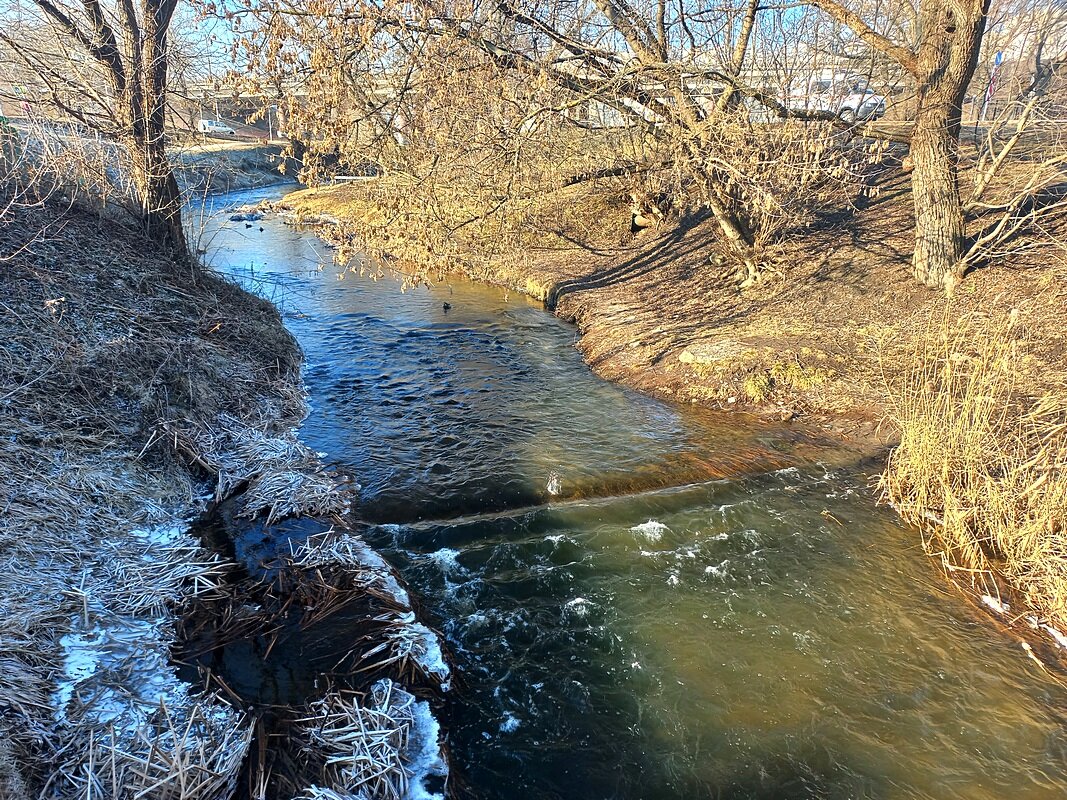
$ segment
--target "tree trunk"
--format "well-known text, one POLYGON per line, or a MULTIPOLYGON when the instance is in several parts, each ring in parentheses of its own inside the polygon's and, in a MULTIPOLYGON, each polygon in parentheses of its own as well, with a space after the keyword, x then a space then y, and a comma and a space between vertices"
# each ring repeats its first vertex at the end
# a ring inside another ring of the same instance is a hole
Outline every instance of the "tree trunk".
POLYGON ((911 156, 913 165, 912 188, 915 213, 916 237, 913 258, 913 271, 916 279, 930 287, 951 290, 960 277, 957 273, 964 246, 964 219, 958 185, 958 113, 955 126, 946 118, 942 108, 935 107, 921 111, 917 116, 911 142, 911 156))
POLYGON ((144 142, 133 141, 128 144, 133 162, 133 177, 137 192, 144 229, 146 236, 170 252, 180 257, 188 256, 188 246, 181 215, 182 201, 181 192, 162 147, 146 146, 144 142))
POLYGON ((913 271, 916 278, 927 285, 951 292, 962 276, 962 259, 965 242, 964 215, 958 185, 959 141, 962 101, 976 67, 990 0, 965 0, 951 5, 937 0, 923 0, 920 22, 922 37, 915 64, 918 89, 918 107, 911 142, 913 199, 916 219, 916 242, 913 257, 913 271))

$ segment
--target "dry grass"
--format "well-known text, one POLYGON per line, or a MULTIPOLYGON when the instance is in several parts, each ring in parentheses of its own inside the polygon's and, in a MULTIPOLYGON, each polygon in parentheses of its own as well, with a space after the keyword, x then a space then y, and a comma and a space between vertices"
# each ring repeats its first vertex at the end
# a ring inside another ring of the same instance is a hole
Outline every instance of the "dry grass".
POLYGON ((883 495, 906 519, 927 531, 926 545, 956 574, 969 576, 973 584, 994 597, 1005 584, 1020 592, 1031 609, 1058 627, 1067 623, 1067 397, 1050 393, 1035 399, 1018 395, 1015 378, 1027 352, 1027 341, 1015 313, 996 317, 972 314, 959 318, 948 312, 934 322, 911 359, 914 366, 901 380, 889 380, 890 417, 900 431, 900 445, 893 451, 881 481, 883 495))
POLYGON ((306 190, 295 193, 276 205, 281 210, 293 210, 292 219, 297 224, 329 223, 320 233, 336 248, 337 261, 375 269, 374 263, 390 263, 413 275, 434 277, 453 272, 518 288, 527 278, 532 253, 571 251, 574 247, 615 248, 630 237, 630 210, 625 198, 627 184, 615 178, 538 194, 481 217, 460 189, 435 187, 431 201, 425 198, 426 187, 405 184, 403 178, 389 176, 368 181, 306 190), (359 252, 370 257, 371 261, 355 258, 359 252), (438 213, 438 206, 447 208, 449 213, 438 213))

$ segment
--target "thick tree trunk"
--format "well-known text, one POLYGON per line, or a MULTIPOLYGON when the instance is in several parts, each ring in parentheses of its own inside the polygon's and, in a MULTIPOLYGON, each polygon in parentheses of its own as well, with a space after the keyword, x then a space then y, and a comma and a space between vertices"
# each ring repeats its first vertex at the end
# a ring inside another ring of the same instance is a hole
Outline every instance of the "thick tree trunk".
POLYGON ((952 4, 931 0, 923 0, 920 22, 922 37, 915 64, 918 93, 918 107, 911 142, 911 152, 914 168, 912 183, 916 222, 916 242, 913 258, 913 271, 917 279, 929 286, 951 292, 962 276, 962 259, 965 243, 964 215, 958 185, 959 140, 962 102, 976 66, 987 17, 989 0, 965 0, 952 4))
POLYGON ((964 219, 958 185, 958 143, 959 125, 958 114, 954 124, 946 118, 943 108, 933 107, 917 116, 911 143, 913 200, 915 212, 916 237, 913 258, 913 271, 916 279, 930 287, 952 289, 959 278, 958 267, 963 253, 965 232, 964 219))
POLYGON ((144 142, 129 142, 133 165, 133 176, 137 191, 144 232, 152 240, 170 252, 181 257, 188 255, 188 246, 181 215, 182 203, 181 193, 166 155, 161 147, 146 146, 144 142))

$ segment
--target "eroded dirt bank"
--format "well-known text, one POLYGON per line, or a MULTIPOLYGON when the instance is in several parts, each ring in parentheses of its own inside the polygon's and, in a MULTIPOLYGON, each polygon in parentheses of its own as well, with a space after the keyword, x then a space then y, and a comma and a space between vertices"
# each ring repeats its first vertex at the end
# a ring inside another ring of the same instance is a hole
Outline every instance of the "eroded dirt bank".
POLYGON ((299 167, 283 155, 284 145, 233 141, 209 141, 177 149, 172 159, 176 175, 183 190, 194 195, 234 191, 272 185, 291 179, 299 167))

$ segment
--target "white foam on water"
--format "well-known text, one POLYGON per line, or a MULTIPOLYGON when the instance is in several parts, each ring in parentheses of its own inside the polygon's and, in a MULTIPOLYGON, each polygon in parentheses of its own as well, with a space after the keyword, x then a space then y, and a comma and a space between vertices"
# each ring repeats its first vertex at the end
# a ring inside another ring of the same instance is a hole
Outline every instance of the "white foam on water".
POLYGON ((588 613, 590 607, 594 604, 590 601, 582 597, 576 597, 564 604, 564 610, 577 617, 584 618, 588 613))
POLYGON ((647 540, 653 542, 659 541, 662 537, 664 533, 670 530, 664 523, 650 519, 644 523, 631 527, 630 531, 647 540))
POLYGON ((747 541, 754 546, 760 545, 761 541, 758 531, 751 529, 747 529, 740 531, 740 535, 747 541))
POLYGON ((560 494, 562 487, 561 478, 559 474, 555 472, 551 472, 546 487, 548 494, 552 496, 556 496, 560 494))
POLYGON ((727 568, 730 562, 727 558, 717 565, 707 565, 704 570, 705 574, 721 578, 726 576, 727 572, 727 568))
POLYGON ((441 572, 447 575, 462 569, 457 560, 460 551, 449 548, 442 548, 430 554, 429 558, 437 565, 441 572))

